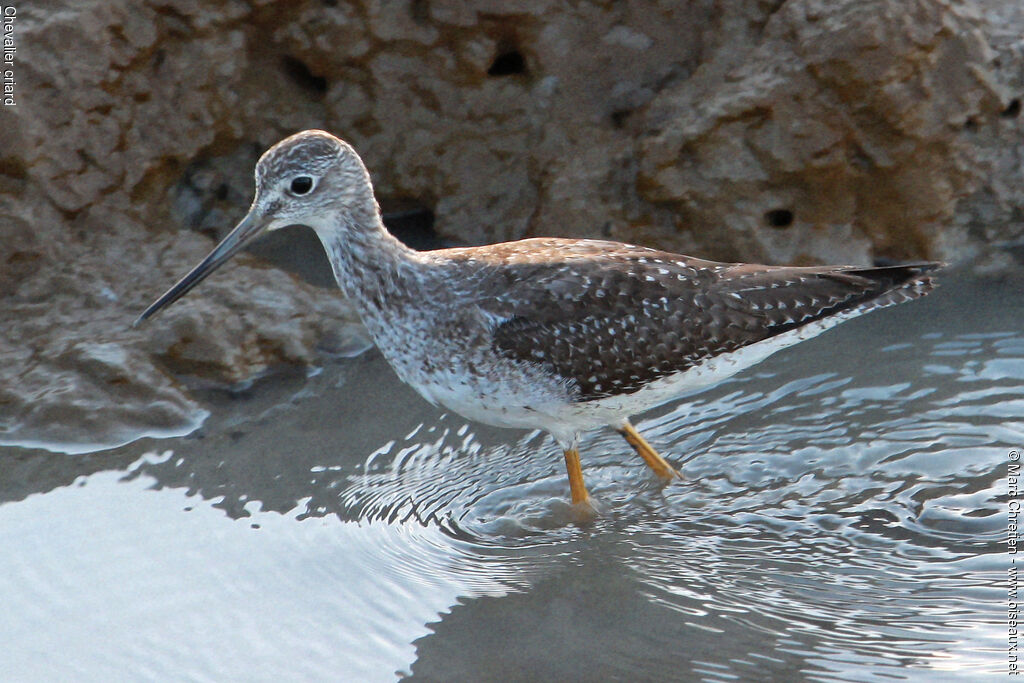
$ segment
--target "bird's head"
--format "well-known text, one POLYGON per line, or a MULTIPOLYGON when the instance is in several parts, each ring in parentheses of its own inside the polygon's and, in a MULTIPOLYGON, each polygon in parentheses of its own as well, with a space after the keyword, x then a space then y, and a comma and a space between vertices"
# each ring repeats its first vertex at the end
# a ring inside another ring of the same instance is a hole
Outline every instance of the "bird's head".
POLYGON ((318 229, 326 226, 329 217, 377 210, 375 204, 371 207, 365 206, 369 185, 369 177, 362 162, 350 145, 324 131, 307 130, 288 137, 267 150, 258 161, 255 172, 256 188, 255 197, 246 215, 209 255, 140 315, 135 325, 177 300, 248 244, 263 233, 292 225, 304 225, 318 229))

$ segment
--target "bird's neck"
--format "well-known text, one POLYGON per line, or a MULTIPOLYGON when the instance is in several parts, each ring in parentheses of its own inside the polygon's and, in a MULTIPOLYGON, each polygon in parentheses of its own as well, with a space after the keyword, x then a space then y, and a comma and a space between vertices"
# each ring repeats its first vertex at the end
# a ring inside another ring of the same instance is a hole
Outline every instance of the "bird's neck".
POLYGON ((357 210, 348 212, 333 224, 315 229, 326 251, 338 284, 355 305, 367 325, 370 317, 380 319, 401 298, 415 297, 420 277, 418 253, 403 244, 385 229, 375 200, 357 210))

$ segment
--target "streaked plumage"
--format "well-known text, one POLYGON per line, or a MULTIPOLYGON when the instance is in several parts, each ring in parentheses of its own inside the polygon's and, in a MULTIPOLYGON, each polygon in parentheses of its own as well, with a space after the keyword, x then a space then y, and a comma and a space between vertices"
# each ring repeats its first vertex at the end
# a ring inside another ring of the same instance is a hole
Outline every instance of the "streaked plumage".
POLYGON ((416 252, 405 247, 384 230, 366 169, 350 146, 322 131, 306 131, 282 141, 262 156, 256 170, 257 195, 246 217, 212 254, 141 315, 143 319, 178 298, 258 233, 297 223, 313 227, 324 245, 341 288, 351 297, 374 340, 400 377, 426 398, 474 420, 505 427, 544 428, 565 448, 576 503, 586 499, 581 476, 570 460, 581 432, 605 425, 621 430, 659 475, 671 476, 672 470, 632 429, 627 418, 686 392, 720 380, 785 347, 815 335, 853 316, 928 294, 934 285, 927 273, 940 265, 930 262, 878 268, 840 267, 786 267, 717 263, 620 243, 591 240, 536 239, 479 247, 416 252))

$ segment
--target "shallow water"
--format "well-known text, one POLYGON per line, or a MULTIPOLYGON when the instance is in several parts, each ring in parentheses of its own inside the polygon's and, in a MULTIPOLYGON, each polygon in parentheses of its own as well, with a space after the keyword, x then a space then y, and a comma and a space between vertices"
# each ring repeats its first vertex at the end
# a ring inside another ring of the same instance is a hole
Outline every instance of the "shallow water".
POLYGON ((332 365, 312 377, 284 373, 235 392, 204 390, 198 394, 213 414, 200 431, 186 438, 140 441, 112 451, 74 456, 11 448, 0 450, 0 680, 280 680, 518 680, 529 679, 710 680, 973 680, 1006 672, 1006 457, 1024 444, 1024 305, 1019 281, 983 282, 946 277, 935 296, 861 318, 787 351, 705 393, 666 406, 635 420, 648 439, 683 470, 686 480, 662 488, 616 433, 591 433, 581 445, 587 482, 603 511, 592 524, 574 524, 560 452, 546 435, 484 428, 432 408, 396 380, 376 353, 332 365))

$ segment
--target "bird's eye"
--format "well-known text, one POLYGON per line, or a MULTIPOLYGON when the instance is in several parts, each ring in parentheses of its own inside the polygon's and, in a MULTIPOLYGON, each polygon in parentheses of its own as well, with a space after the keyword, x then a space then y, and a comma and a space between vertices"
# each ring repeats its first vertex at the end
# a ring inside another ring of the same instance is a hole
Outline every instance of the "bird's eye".
POLYGON ((308 193, 313 189, 314 181, 312 177, 303 175, 304 176, 298 176, 291 180, 290 189, 291 193, 295 195, 304 195, 308 193))

